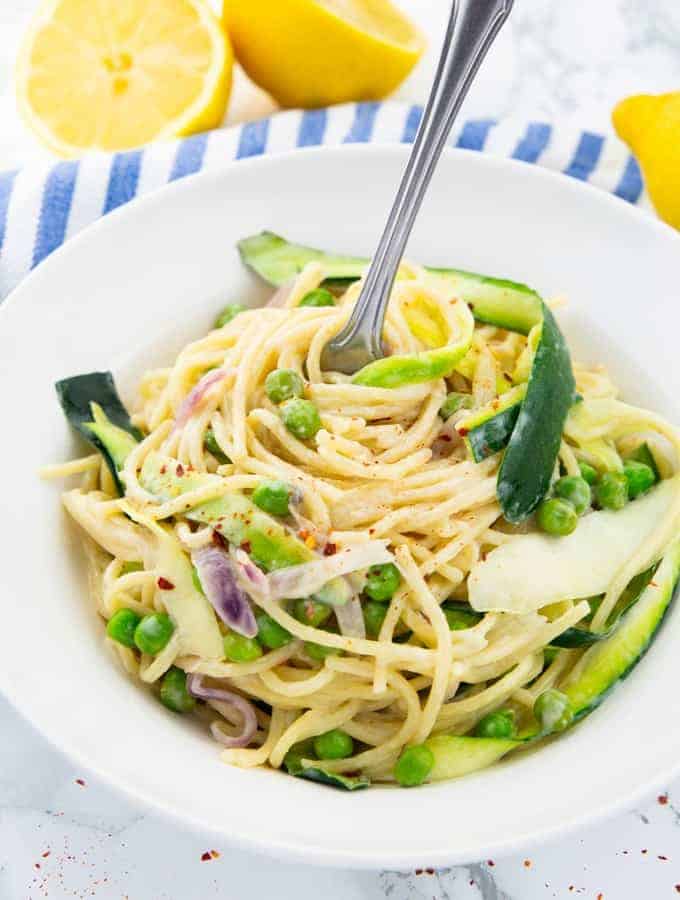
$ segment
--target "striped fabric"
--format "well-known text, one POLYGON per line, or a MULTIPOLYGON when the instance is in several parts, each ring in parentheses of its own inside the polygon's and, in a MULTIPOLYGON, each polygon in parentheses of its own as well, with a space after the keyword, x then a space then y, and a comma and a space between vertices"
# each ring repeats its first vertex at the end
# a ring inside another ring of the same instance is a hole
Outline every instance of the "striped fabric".
MULTIPOLYGON (((323 110, 283 112, 267 119, 138 150, 111 154, 92 154, 79 161, 69 161, 24 170, 0 172, 0 302, 26 274, 66 240, 103 215, 174 180, 204 170, 213 170, 239 159, 284 152, 294 148, 349 143, 412 143, 422 115, 422 108, 393 103, 359 103, 323 110)), ((633 204, 646 203, 640 169, 617 138, 533 121, 480 119, 462 122, 449 139, 452 146, 545 166, 600 187, 633 204)))

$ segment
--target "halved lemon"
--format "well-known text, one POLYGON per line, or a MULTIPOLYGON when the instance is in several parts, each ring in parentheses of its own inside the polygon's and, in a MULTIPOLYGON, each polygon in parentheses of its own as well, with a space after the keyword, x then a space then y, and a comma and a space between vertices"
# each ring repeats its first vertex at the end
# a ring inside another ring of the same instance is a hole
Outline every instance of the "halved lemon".
POLYGON ((231 91, 233 54, 222 25, 203 0, 46 0, 32 23, 19 56, 16 82, 19 107, 30 128, 54 151, 64 157, 76 156, 89 149, 118 150, 139 146, 156 139, 189 134, 219 125, 231 91))
POLYGON ((393 91, 410 72, 423 52, 425 40, 415 26, 388 0, 224 0, 224 20, 234 45, 237 58, 253 81, 266 90, 283 106, 319 107, 348 101, 380 99, 393 91))

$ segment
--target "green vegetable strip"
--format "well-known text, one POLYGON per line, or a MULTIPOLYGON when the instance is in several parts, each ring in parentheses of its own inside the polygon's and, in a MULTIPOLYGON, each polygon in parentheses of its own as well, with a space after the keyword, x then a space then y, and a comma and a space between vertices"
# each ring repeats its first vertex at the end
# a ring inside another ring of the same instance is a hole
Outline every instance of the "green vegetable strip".
MULTIPOLYGON (((343 289, 361 277, 369 262, 366 258, 340 256, 290 242, 272 232, 263 232, 240 241, 238 247, 243 263, 271 285, 278 287, 293 279, 311 262, 321 262, 326 272, 325 286, 343 289)), ((430 272, 451 281, 458 297, 469 305, 477 321, 525 334, 542 321, 542 302, 538 294, 523 284, 455 269, 429 268, 430 272)))
MULTIPOLYGON (((649 648, 661 625, 675 595, 680 574, 680 538, 669 547, 661 563, 638 600, 621 618, 613 634, 605 640, 586 651, 577 677, 572 683, 558 688, 569 698, 574 723, 591 713, 622 680, 627 677, 649 648)), ((430 780, 442 780, 467 774, 492 764, 510 752, 544 736, 534 725, 515 739, 479 738, 471 736, 438 735, 428 739, 425 743, 434 753, 435 765, 430 776, 430 780)))
POLYGON ((409 355, 400 355, 383 358, 364 367, 353 377, 352 382, 359 385, 382 388, 394 388, 406 385, 424 383, 451 375, 455 367, 466 354, 471 345, 475 322, 464 304, 458 302, 458 306, 466 313, 456 317, 461 336, 457 341, 442 347, 409 355))
POLYGON ((120 494, 125 494, 118 475, 127 456, 141 437, 139 431, 132 426, 129 415, 120 399, 110 372, 95 372, 63 379, 55 384, 56 391, 67 420, 84 438, 102 454, 113 476, 120 494))
POLYGON ((499 472, 497 492, 505 518, 511 523, 519 523, 529 516, 548 492, 559 450, 567 414, 573 403, 575 384, 568 348, 554 317, 548 307, 543 304, 543 324, 525 397, 499 472))
POLYGON ((437 781, 460 777, 492 765, 508 753, 522 745, 522 741, 512 739, 484 738, 461 736, 437 735, 428 739, 424 744, 433 752, 435 763, 428 780, 437 781))
POLYGON ((457 424, 456 429, 464 439, 474 461, 478 463, 503 449, 507 446, 517 422, 522 402, 526 394, 526 385, 520 385, 511 389, 501 397, 496 399, 486 406, 472 413, 457 424))
POLYGON ((621 624, 609 639, 590 648, 583 658, 583 668, 577 680, 562 689, 571 702, 576 718, 581 718, 596 708, 619 681, 628 676, 647 651, 673 599, 680 572, 680 538, 670 546, 658 568, 636 604, 622 617, 621 624))

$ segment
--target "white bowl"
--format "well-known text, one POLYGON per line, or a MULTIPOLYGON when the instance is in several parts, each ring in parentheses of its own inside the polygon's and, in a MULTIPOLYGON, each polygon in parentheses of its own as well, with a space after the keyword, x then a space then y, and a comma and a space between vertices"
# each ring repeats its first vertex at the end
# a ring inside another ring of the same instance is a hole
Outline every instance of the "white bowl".
MULTIPOLYGON (((673 609, 651 652, 596 713, 551 745, 462 780, 414 790, 382 789, 346 794, 267 770, 243 771, 223 765, 210 737, 166 710, 123 674, 104 648, 102 624, 88 602, 78 537, 60 510, 60 485, 37 481, 38 465, 70 458, 77 446, 58 406, 52 384, 58 377, 112 367, 128 386, 133 375, 180 344, 206 331, 221 304, 246 298, 256 303, 266 292, 239 264, 236 240, 264 227, 327 249, 367 254, 374 247, 407 155, 404 148, 347 147, 237 163, 219 173, 195 176, 111 214, 52 256, 29 277, 0 310, 0 404, 4 418, 0 507, 2 524, 0 686, 13 703, 57 745, 104 780, 182 822, 218 832, 224 840, 293 859, 322 864, 401 868, 475 860, 519 849, 607 814, 669 778, 680 763, 680 720, 676 687, 680 680, 680 658, 673 632, 680 627, 680 609, 673 609)), ((607 195, 531 166, 451 150, 443 159, 410 245, 410 257, 426 263, 457 266, 527 281, 548 296, 567 295, 571 305, 560 317, 580 359, 607 363, 628 397, 678 420, 677 334, 680 327, 680 239, 674 232, 607 195)))

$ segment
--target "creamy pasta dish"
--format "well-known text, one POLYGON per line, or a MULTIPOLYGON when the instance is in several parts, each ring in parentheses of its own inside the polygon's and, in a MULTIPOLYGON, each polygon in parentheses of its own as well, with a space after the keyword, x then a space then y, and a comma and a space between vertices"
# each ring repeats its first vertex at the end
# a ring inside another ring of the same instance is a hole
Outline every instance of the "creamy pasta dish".
POLYGON ((655 413, 626 404, 603 368, 573 361, 550 304, 524 285, 462 271, 402 264, 384 326, 385 356, 351 376, 322 369, 322 349, 341 330, 361 290, 366 261, 317 251, 266 232, 240 242, 243 262, 272 287, 266 307, 226 306, 210 331, 188 344, 167 367, 146 371, 126 407, 107 371, 66 378, 56 386, 67 419, 96 452, 44 471, 47 477, 79 476, 63 495, 63 505, 78 525, 89 567, 92 601, 105 623, 106 644, 172 715, 197 717, 212 736, 226 763, 242 767, 265 766, 350 791, 376 782, 410 786, 466 775, 571 727, 593 710, 644 654, 671 603, 680 568, 679 431, 655 413))

